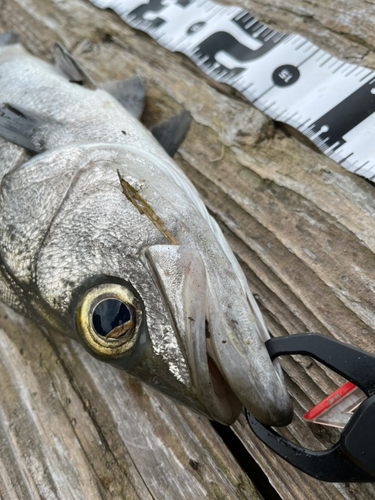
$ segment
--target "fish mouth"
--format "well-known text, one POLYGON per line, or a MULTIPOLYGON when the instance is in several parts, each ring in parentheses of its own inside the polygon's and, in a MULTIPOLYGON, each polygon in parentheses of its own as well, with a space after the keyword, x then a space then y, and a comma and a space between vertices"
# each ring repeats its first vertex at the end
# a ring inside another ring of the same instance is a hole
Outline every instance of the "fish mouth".
POLYGON ((253 356, 247 352, 245 356, 238 345, 236 333, 229 328, 209 285, 205 265, 199 252, 189 247, 181 246, 158 245, 146 248, 141 259, 150 271, 168 307, 188 365, 191 379, 190 398, 192 391, 199 402, 203 413, 210 419, 230 426, 238 417, 244 404, 262 423, 269 425, 288 425, 292 416, 292 408, 281 375, 273 366, 261 336, 253 343, 256 348, 253 356))
POLYGON ((211 335, 209 329, 209 324, 207 318, 205 323, 207 364, 201 366, 200 372, 204 371, 198 379, 205 380, 205 384, 201 384, 196 388, 199 393, 201 401, 204 401, 206 408, 210 413, 210 418, 226 425, 231 425, 238 417, 242 409, 242 403, 238 398, 224 377, 221 371, 210 343, 211 335))

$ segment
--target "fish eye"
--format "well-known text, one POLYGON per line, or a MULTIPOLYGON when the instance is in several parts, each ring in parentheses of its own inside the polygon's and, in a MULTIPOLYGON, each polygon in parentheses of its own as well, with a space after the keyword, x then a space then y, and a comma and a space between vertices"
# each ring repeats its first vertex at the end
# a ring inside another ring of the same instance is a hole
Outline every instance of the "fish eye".
POLYGON ((110 298, 108 298, 98 303, 92 313, 93 327, 98 334, 106 338, 118 338, 126 335, 129 331, 134 326, 132 316, 135 316, 129 311, 130 306, 128 306, 121 300, 110 298))
POLYGON ((85 343, 93 353, 101 357, 116 358, 129 354, 135 346, 142 321, 142 310, 138 300, 132 291, 124 285, 108 283, 98 285, 88 290, 83 296, 76 307, 75 316, 75 321, 78 332, 85 343))

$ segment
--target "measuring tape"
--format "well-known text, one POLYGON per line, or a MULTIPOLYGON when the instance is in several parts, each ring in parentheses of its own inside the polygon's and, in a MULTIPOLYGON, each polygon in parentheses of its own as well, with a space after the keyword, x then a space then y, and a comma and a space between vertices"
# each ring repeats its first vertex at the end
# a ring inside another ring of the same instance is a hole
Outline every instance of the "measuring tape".
POLYGON ((190 58, 208 75, 216 81, 228 84, 238 90, 258 108, 275 120, 288 124, 299 130, 317 145, 320 150, 349 170, 369 179, 375 179, 375 71, 339 60, 299 35, 277 32, 260 23, 246 11, 239 7, 218 5, 209 0, 90 0, 101 9, 111 8, 133 27, 146 32, 168 50, 182 52, 190 58))

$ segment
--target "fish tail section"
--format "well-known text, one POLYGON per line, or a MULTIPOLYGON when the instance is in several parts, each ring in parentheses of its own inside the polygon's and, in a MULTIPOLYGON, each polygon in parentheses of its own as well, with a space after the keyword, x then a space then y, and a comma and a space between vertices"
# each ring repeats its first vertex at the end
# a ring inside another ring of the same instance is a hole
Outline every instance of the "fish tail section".
POLYGON ((0 47, 17 44, 20 43, 20 35, 13 31, 12 31, 4 33, 0 33, 0 47))

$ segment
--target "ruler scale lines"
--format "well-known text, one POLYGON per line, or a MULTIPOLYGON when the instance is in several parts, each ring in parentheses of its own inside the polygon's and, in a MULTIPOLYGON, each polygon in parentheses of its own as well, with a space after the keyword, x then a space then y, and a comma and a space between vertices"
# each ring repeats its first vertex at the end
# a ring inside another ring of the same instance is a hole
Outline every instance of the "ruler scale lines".
POLYGON ((97 7, 114 9, 131 27, 143 30, 169 50, 182 52, 189 57, 211 78, 231 85, 238 90, 257 107, 273 118, 292 125, 313 141, 324 153, 351 171, 368 178, 375 178, 375 73, 370 69, 351 64, 338 59, 299 35, 280 33, 261 23, 248 12, 239 7, 219 5, 210 0, 91 0, 97 7))

